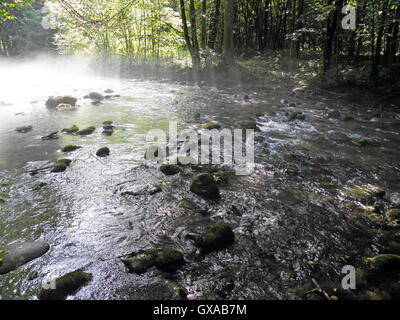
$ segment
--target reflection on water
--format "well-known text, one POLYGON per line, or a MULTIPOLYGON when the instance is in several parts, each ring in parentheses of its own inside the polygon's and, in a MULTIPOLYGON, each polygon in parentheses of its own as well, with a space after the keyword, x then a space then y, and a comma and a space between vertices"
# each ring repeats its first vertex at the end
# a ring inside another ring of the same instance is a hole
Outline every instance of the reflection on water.
MULTIPOLYGON (((369 122, 360 115, 354 123, 326 119, 327 111, 310 99, 298 98, 307 121, 288 122, 286 112, 292 112, 294 108, 276 106, 281 97, 273 97, 267 92, 251 96, 251 103, 243 103, 232 89, 202 88, 157 82, 99 78, 82 69, 80 64, 65 64, 55 61, 51 64, 11 64, 2 62, 0 84, 0 182, 11 186, 5 204, 0 206, 0 246, 14 241, 43 240, 51 244, 51 250, 43 257, 0 278, 1 295, 6 299, 33 298, 43 279, 50 275, 59 275, 80 268, 95 275, 93 281, 73 298, 80 299, 137 299, 158 297, 157 289, 165 277, 159 272, 152 271, 140 276, 128 274, 120 261, 112 258, 135 250, 156 247, 172 247, 183 251, 188 264, 176 274, 176 281, 187 288, 191 298, 274 299, 301 298, 296 289, 313 277, 330 277, 342 268, 344 256, 371 256, 377 249, 371 234, 359 232, 350 213, 356 203, 343 199, 339 191, 345 184, 363 182, 379 184, 391 195, 398 191, 399 155, 398 130, 390 115, 379 121, 369 122), (229 185, 222 187, 222 200, 217 203, 208 203, 189 192, 190 179, 195 173, 188 167, 183 174, 172 177, 164 177, 155 164, 144 163, 145 137, 148 130, 156 128, 166 130, 170 120, 178 121, 180 128, 200 129, 202 123, 216 121, 228 128, 236 128, 240 120, 255 116, 262 131, 256 134, 256 171, 249 177, 231 177, 229 185), (200 260, 194 256, 194 247, 183 236, 188 229, 205 230, 214 220, 232 224, 238 238, 232 248, 211 254, 200 260), (28 171, 48 166, 61 156, 59 149, 70 142, 84 147, 67 156, 74 162, 64 174, 54 174, 44 171, 33 177, 28 171), (48 110, 44 105, 48 96, 72 94, 78 98, 78 109, 67 111, 48 110), (41 137, 74 125, 83 128, 94 125, 97 129, 94 134, 86 137, 64 135, 58 140, 42 142, 41 137), (108 88, 121 95, 96 107, 82 97, 93 91, 104 92, 108 88), (121 196, 118 187, 122 185, 127 188, 138 189, 151 185, 162 185, 162 192, 155 195, 121 196), (181 199, 191 199, 209 214, 200 215, 182 210, 178 205, 181 199), (110 119, 117 126, 111 138, 102 135, 102 123, 110 119), (111 151, 110 157, 101 160, 95 156, 96 149, 107 145, 111 151), (364 147, 354 146, 351 139, 366 137, 371 143, 364 147), (16 133, 15 128, 32 124, 33 130, 25 134, 16 133), (37 272, 37 277, 28 281, 31 274, 37 272), (41 183, 46 183, 42 188, 34 188, 41 183)), ((355 106, 345 106, 342 112, 357 115, 355 106)), ((336 101, 326 101, 328 110, 336 101)))

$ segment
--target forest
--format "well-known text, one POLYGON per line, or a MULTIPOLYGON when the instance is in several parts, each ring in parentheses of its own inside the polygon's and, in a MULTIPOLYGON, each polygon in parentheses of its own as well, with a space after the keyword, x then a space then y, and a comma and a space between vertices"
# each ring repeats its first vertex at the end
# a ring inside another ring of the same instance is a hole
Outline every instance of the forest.
POLYGON ((77 53, 107 59, 116 59, 129 66, 147 63, 161 63, 188 66, 198 70, 223 65, 233 64, 234 58, 249 59, 256 56, 265 57, 275 52, 302 61, 313 58, 317 58, 318 68, 314 75, 336 82, 352 83, 393 84, 399 80, 399 27, 400 5, 398 0, 355 1, 337 0, 258 0, 228 1, 215 0, 193 1, 176 0, 160 1, 141 0, 127 1, 118 0, 106 1, 99 0, 81 1, 22 1, 15 4, 11 1, 1 1, 0 44, 0 55, 13 56, 31 54, 36 51, 49 50, 64 54, 77 53), (354 17, 347 19, 349 28, 343 26, 344 20, 349 11, 343 11, 346 6, 354 6, 354 17))
MULTIPOLYGON (((186 316, 189 309, 169 309, 158 300, 191 300, 194 307, 206 300, 244 301, 232 311, 245 313, 247 300, 400 300, 400 0, 0 0, 0 300, 153 300, 153 315, 168 315, 172 310, 186 316)), ((315 310, 306 304, 308 317, 315 310)))

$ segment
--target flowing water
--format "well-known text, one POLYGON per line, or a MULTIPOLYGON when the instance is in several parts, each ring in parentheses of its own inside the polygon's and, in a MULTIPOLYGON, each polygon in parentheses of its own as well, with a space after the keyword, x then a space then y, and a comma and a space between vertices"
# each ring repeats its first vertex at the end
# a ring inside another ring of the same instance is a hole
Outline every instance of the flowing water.
POLYGON ((380 248, 377 235, 354 218, 351 211, 359 205, 342 194, 343 186, 353 183, 372 183, 383 187, 392 203, 386 202, 387 207, 400 202, 399 159, 399 120, 393 111, 380 118, 371 118, 375 111, 352 102, 340 106, 343 116, 353 116, 355 121, 344 121, 327 118, 327 113, 338 106, 337 98, 307 97, 294 97, 297 107, 282 106, 279 102, 283 97, 271 90, 251 92, 249 102, 242 99, 244 92, 233 89, 210 86, 201 87, 149 81, 95 77, 74 64, 66 66, 55 62, 51 65, 37 64, 2 65, 0 85, 0 179, 6 203, 0 205, 0 246, 17 241, 45 241, 51 245, 50 251, 42 257, 14 271, 0 277, 0 292, 2 299, 34 299, 42 281, 78 269, 93 273, 93 280, 70 299, 146 299, 169 298, 164 279, 174 280, 188 290, 190 298, 267 299, 305 299, 299 289, 314 278, 336 282, 339 287, 341 268, 353 260, 379 253, 380 248), (221 187, 221 200, 214 202, 204 200, 188 191, 194 172, 188 168, 180 175, 168 177, 159 172, 157 164, 145 163, 146 133, 155 127, 166 131, 170 121, 177 121, 180 129, 190 128, 200 130, 202 122, 218 121, 225 128, 237 128, 240 120, 256 118, 261 131, 256 133, 255 170, 250 176, 231 176, 228 184, 221 187), (184 253, 187 264, 172 277, 153 269, 143 275, 129 274, 118 257, 129 252, 155 247, 172 247, 184 253), (237 239, 232 247, 200 257, 195 254, 196 249, 184 236, 187 230, 203 231, 216 222, 226 222, 234 228, 237 239), (73 162, 66 172, 57 174, 45 170, 34 176, 29 171, 50 166, 61 156, 60 147, 70 143, 84 147, 67 155, 73 162), (56 111, 44 107, 48 96, 72 94, 80 99, 75 110, 56 111), (82 137, 62 134, 59 140, 42 141, 41 137, 74 125, 80 128, 91 126, 98 128, 93 135, 82 137), (103 92, 111 88, 119 97, 95 106, 82 97, 92 91, 103 92), (120 189, 140 190, 143 186, 162 185, 162 192, 152 195, 122 196, 120 189), (179 202, 184 199, 192 200, 207 213, 197 214, 182 209, 179 202), (102 136, 102 123, 110 119, 117 127, 112 137, 102 136), (301 109, 306 116, 306 121, 288 121, 286 113, 301 109), (111 155, 106 158, 96 158, 96 150, 104 146, 110 147, 111 155), (365 146, 356 146, 351 140, 365 137, 370 142, 365 146), (33 130, 24 134, 15 132, 16 127, 32 125, 33 130), (34 188, 43 182, 43 188, 34 188))

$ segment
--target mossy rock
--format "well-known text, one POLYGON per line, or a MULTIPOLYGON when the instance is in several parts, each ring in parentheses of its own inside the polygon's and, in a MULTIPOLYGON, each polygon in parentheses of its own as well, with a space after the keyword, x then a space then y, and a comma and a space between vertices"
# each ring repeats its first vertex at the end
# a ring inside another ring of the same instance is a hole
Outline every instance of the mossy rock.
POLYGON ((112 129, 106 129, 108 130, 103 130, 102 134, 106 136, 112 136, 114 132, 114 130, 112 129))
POLYGON ((68 145, 64 146, 61 150, 61 152, 66 153, 75 151, 81 148, 82 148, 82 147, 75 145, 68 145))
POLYGON ((71 134, 75 133, 79 131, 79 129, 76 125, 72 125, 74 126, 71 126, 71 128, 67 128, 62 130, 63 133, 71 134))
POLYGON ((170 176, 178 174, 180 171, 180 169, 175 165, 167 164, 163 164, 162 166, 161 164, 160 170, 162 173, 168 176, 170 176))
POLYGON ((190 191, 203 197, 207 199, 218 199, 220 196, 219 188, 214 178, 211 174, 207 173, 201 173, 196 176, 193 180, 190 187, 190 191))
POLYGON ((115 127, 112 125, 103 125, 103 129, 106 130, 114 130, 115 127))
POLYGON ((100 93, 96 92, 92 92, 87 96, 91 99, 96 101, 100 101, 104 100, 104 96, 100 93))
POLYGON ((217 184, 220 185, 227 185, 229 182, 229 173, 225 171, 219 171, 214 174, 214 178, 217 184))
POLYGON ((355 139, 351 141, 352 144, 358 146, 365 146, 369 143, 367 139, 363 138, 358 138, 360 139, 355 139))
POLYGON ((388 217, 390 220, 394 220, 395 221, 400 220, 400 209, 392 209, 386 212, 387 219, 388 217))
POLYGON ((77 101, 78 101, 76 97, 70 96, 60 96, 56 97, 51 97, 47 100, 46 105, 47 107, 51 108, 55 108, 59 106, 60 105, 64 104, 72 106, 76 106, 77 101))
POLYGON ((0 269, 0 275, 5 274, 16 269, 21 266, 29 262, 42 256, 48 251, 50 247, 47 243, 39 242, 27 242, 23 243, 14 243, 6 246, 0 249, 1 253, 0 256, 1 260, 0 269))
POLYGON ((367 202, 374 198, 382 198, 385 194, 385 192, 383 188, 370 184, 361 184, 359 185, 352 185, 346 186, 344 187, 344 191, 345 195, 351 198, 362 201, 367 202))
POLYGON ((400 255, 390 254, 382 254, 375 257, 371 260, 372 266, 376 269, 387 271, 400 271, 400 255))
POLYGON ((213 173, 215 173, 219 171, 218 167, 217 165, 209 164, 192 164, 191 167, 192 170, 200 172, 213 173))
POLYGON ((221 125, 217 123, 206 123, 202 125, 203 129, 210 130, 217 129, 221 129, 221 125))
POLYGON ((106 125, 112 125, 113 123, 113 121, 108 120, 106 121, 105 121, 101 124, 106 125))
POLYGON ((198 238, 195 242, 195 245, 201 249, 205 252, 209 252, 221 249, 233 244, 235 239, 234 233, 229 225, 225 224, 217 224, 212 227, 205 233, 198 238))
POLYGON ((240 123, 241 130, 242 129, 247 130, 251 130, 260 131, 259 127, 258 127, 256 122, 253 120, 242 120, 240 123))
POLYGON ((106 157, 110 155, 110 149, 107 147, 102 147, 104 148, 100 148, 96 153, 96 156, 101 157, 106 157))
POLYGON ((68 159, 60 159, 56 161, 56 162, 51 170, 52 173, 58 173, 63 172, 69 167, 72 162, 72 160, 68 159))
POLYGON ((176 250, 167 248, 159 248, 157 249, 152 249, 145 251, 134 252, 132 253, 124 259, 121 260, 131 273, 141 274, 144 273, 151 267, 156 267, 163 271, 174 273, 178 269, 185 264, 185 261, 182 253, 176 250))
POLYGON ((74 294, 82 287, 88 284, 92 279, 92 274, 83 272, 82 270, 77 270, 55 279, 55 284, 54 289, 42 289, 37 297, 41 300, 63 300, 70 295, 74 294))
POLYGON ((289 121, 299 120, 304 121, 306 117, 305 116, 301 111, 296 111, 292 113, 291 113, 289 117, 289 121))
POLYGON ((78 135, 84 136, 85 135, 90 135, 94 133, 92 132, 94 132, 96 128, 92 126, 87 128, 86 128, 75 133, 78 135))
POLYGON ((1 198, 0 199, 0 204, 5 204, 5 200, 1 198))

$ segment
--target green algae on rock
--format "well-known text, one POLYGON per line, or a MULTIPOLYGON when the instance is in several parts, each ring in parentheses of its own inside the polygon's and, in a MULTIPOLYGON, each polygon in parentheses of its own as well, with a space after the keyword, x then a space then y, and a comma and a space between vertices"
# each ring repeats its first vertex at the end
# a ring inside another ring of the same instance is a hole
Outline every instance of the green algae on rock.
POLYGON ((69 167, 72 162, 72 160, 68 159, 60 159, 56 161, 56 162, 51 170, 52 173, 58 173, 63 172, 69 167))
POLYGON ((241 130, 242 129, 247 130, 251 130, 260 131, 259 127, 258 127, 256 122, 253 120, 242 120, 240 123, 241 130))
POLYGON ((92 126, 89 127, 78 131, 75 133, 78 135, 84 136, 85 135, 90 135, 94 133, 92 132, 94 132, 96 128, 92 126))
POLYGON ((203 129, 210 130, 217 129, 221 129, 221 125, 217 123, 206 123, 202 125, 203 129))
POLYGON ((71 128, 66 128, 61 131, 64 133, 71 134, 75 133, 79 131, 79 129, 76 125, 72 125, 71 128))
POLYGON ((224 248, 234 243, 235 237, 234 233, 229 225, 225 224, 216 224, 198 238, 195 241, 195 245, 202 249, 205 252, 209 252, 224 248))
POLYGON ((68 145, 64 146, 61 150, 61 152, 66 153, 75 151, 83 147, 75 145, 74 145, 68 145))
POLYGON ((370 184, 359 184, 357 185, 349 185, 344 187, 344 194, 349 197, 357 200, 364 201, 368 201, 374 198, 382 198, 385 194, 385 193, 384 189, 378 186, 370 184))
POLYGON ((193 180, 190 187, 190 191, 203 197, 207 199, 217 199, 220 197, 220 193, 219 188, 214 178, 211 174, 207 173, 199 173, 193 180))
POLYGON ((80 270, 76 270, 60 277, 54 280, 54 287, 50 288, 42 289, 37 297, 41 300, 62 300, 69 296, 74 294, 82 287, 88 284, 92 279, 92 274, 84 272, 80 270))
POLYGON ((178 269, 186 263, 181 252, 173 249, 163 248, 157 248, 144 251, 133 252, 128 256, 122 260, 122 261, 129 271, 134 273, 139 274, 145 273, 148 269, 152 267, 156 267, 163 271, 174 273, 178 269))

